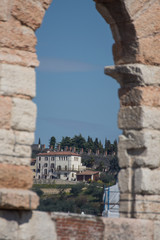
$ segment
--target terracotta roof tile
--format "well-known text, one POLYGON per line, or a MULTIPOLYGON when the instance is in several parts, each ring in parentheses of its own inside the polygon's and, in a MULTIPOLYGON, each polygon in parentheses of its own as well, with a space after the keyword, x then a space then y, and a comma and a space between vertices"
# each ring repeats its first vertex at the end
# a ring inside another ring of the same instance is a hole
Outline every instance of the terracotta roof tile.
POLYGON ((37 156, 81 156, 79 154, 68 151, 53 152, 51 151, 52 152, 42 153, 37 154, 37 156))
POLYGON ((80 173, 76 174, 79 175, 92 175, 99 174, 99 171, 95 171, 87 170, 85 171, 84 171, 80 173))

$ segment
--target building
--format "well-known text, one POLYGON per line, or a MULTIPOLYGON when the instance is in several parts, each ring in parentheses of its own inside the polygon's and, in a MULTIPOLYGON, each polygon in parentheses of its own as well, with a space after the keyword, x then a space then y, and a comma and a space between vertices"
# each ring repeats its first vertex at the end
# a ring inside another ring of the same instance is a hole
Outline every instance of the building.
POLYGON ((36 176, 36 159, 32 159, 31 162, 30 167, 33 172, 33 178, 37 177, 36 176))
POLYGON ((77 172, 79 172, 85 170, 86 168, 84 165, 83 167, 81 161, 81 157, 79 154, 68 151, 62 151, 60 152, 55 152, 39 153, 36 158, 36 179, 52 179, 56 178, 64 180, 75 181, 77 172))
POLYGON ((97 181, 99 178, 99 172, 97 171, 86 170, 88 171, 84 171, 82 172, 77 174, 77 181, 85 181, 83 182, 91 180, 92 181, 97 181))

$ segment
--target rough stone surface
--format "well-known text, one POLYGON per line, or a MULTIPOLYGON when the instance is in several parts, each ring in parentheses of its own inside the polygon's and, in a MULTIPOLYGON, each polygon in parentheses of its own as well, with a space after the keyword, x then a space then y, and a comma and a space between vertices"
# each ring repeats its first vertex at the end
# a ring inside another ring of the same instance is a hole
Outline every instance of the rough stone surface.
POLYGON ((32 97, 32 98, 35 97, 35 71, 33 68, 29 68, 20 66, 5 64, 0 64, 0 94, 3 95, 10 95, 14 96, 16 94, 26 95, 32 97))
POLYGON ((39 203, 39 197, 33 192, 28 190, 16 189, 11 189, 1 188, 0 191, 0 200, 1 198, 0 205, 0 209, 16 209, 20 210, 24 209, 27 210, 36 209, 39 203))
POLYGON ((20 0, 13 0, 13 3, 12 14, 15 18, 19 20, 24 24, 34 29, 34 30, 38 28, 41 25, 43 17, 44 17, 45 11, 42 5, 41 1, 27 0, 28 1, 20 0))
POLYGON ((119 82, 122 87, 125 86, 125 89, 127 86, 131 87, 139 85, 140 86, 150 85, 159 86, 160 84, 160 77, 159 79, 160 71, 160 67, 156 66, 151 66, 135 63, 137 64, 128 64, 105 67, 105 74, 106 74, 114 78, 119 82))
POLYGON ((133 218, 133 212, 134 206, 133 195, 129 193, 122 193, 120 194, 119 209, 120 217, 129 218, 133 218))
POLYGON ((159 123, 160 115, 160 108, 151 107, 145 106, 139 106, 137 107, 125 107, 120 109, 118 120, 119 128, 122 129, 134 129, 136 130, 144 128, 159 130, 160 128, 160 121, 159 123))
POLYGON ((159 231, 160 227, 160 221, 155 221, 154 224, 154 240, 159 240, 160 238, 160 229, 159 231))
POLYGON ((160 135, 159 131, 153 130, 143 130, 139 131, 131 130, 125 130, 123 135, 119 136, 118 150, 119 162, 120 167, 124 168, 127 167, 140 167, 159 168, 160 166, 160 148, 159 150, 160 135))
POLYGON ((127 193, 129 194, 121 194, 120 197, 120 216, 123 217, 127 217, 143 219, 158 220, 160 220, 160 210, 159 212, 160 206, 160 195, 142 195, 132 194, 127 193))
MULTIPOLYGON (((160 12, 160 4, 159 0, 155 0, 157 1, 152 1, 152 4, 149 5, 148 8, 145 9, 145 11, 142 11, 141 14, 137 14, 137 15, 134 22, 136 30, 137 37, 140 38, 144 37, 151 36, 151 34, 153 34, 153 38, 155 34, 160 33, 160 24, 159 26, 160 20, 160 14, 156 14, 160 12)), ((146 50, 147 52, 147 49, 146 50)))
POLYGON ((32 132, 35 130, 36 110, 36 106, 32 101, 28 100, 21 99, 17 98, 13 98, 12 102, 13 102, 11 123, 12 128, 15 130, 27 131, 32 132))
POLYGON ((99 0, 95 0, 97 9, 107 22, 110 24, 115 43, 113 46, 113 50, 114 60, 116 64, 135 63, 137 62, 146 64, 155 65, 160 65, 159 58, 159 53, 160 43, 158 33, 159 35, 159 26, 160 18, 158 13, 160 8, 159 0, 151 1, 146 0, 138 1, 132 1, 124 0, 126 1, 115 0, 109 1, 99 0))
MULTIPOLYGON (((15 131, 10 130, 0 129, 0 151, 1 155, 4 155, 14 157, 19 157, 30 158, 31 156, 31 148, 30 146, 33 141, 34 137, 33 133, 15 131)), ((5 158, 4 161, 5 163, 5 158)), ((18 158, 17 161, 18 163, 18 158)))
POLYGON ((23 50, 31 52, 35 52, 35 47, 37 42, 36 37, 34 31, 30 28, 21 24, 21 23, 13 18, 10 18, 10 20, 6 22, 1 22, 0 27, 1 38, 0 39, 0 47, 7 47, 7 48, 23 50), (6 30, 7 28, 7 32, 6 30))
POLYGON ((6 48, 2 48, 1 46, 0 51, 0 63, 4 63, 18 65, 29 67, 38 67, 39 65, 39 60, 38 62, 36 53, 21 50, 6 48))
MULTIPOLYGON (((0 96, 0 128, 10 129, 11 123, 11 116, 12 102, 11 98, 7 97, 4 97, 0 96)), ((1 85, 1 81, 0 79, 0 83, 1 85)))
POLYGON ((22 217, 21 223, 19 227, 18 238, 20 240, 32 240, 30 239, 39 240, 45 240, 43 239, 52 240, 56 240, 57 238, 56 230, 55 226, 55 222, 51 220, 51 218, 49 214, 44 212, 34 211, 33 210, 31 218, 27 216, 30 214, 23 214, 23 219, 22 217), (28 219, 28 221, 25 220, 28 219))
POLYGON ((17 131, 16 131, 14 131, 15 137, 15 142, 18 144, 23 145, 27 145, 29 146, 33 144, 34 142, 34 132, 17 131))
POLYGON ((126 168, 128 169, 121 169, 118 176, 118 181, 121 194, 122 193, 126 193, 130 192, 129 193, 131 192, 132 176, 132 172, 130 168, 126 168))
POLYGON ((14 165, 6 164, 1 163, 0 166, 0 188, 15 188, 28 189, 32 187, 33 179, 33 174, 29 166, 18 166, 14 165))
POLYGON ((160 62, 159 58, 160 54, 160 34, 156 34, 155 36, 151 36, 146 38, 143 38, 139 40, 139 52, 140 52, 138 56, 138 62, 141 62, 147 64, 158 66, 160 66, 160 62))
POLYGON ((134 239, 143 240, 149 240, 153 239, 153 225, 151 221, 147 221, 134 219, 127 219, 123 218, 117 219, 106 218, 102 218, 105 225, 104 240, 136 240, 134 239))
POLYGON ((11 14, 10 15, 11 7, 11 1, 9 0, 1 0, 0 5, 0 21, 6 21, 10 18, 11 14))
POLYGON ((156 169, 152 170, 147 168, 140 168, 135 170, 134 185, 134 191, 135 193, 144 194, 152 194, 156 195, 160 194, 160 183, 159 185, 160 179, 160 169, 156 169))
POLYGON ((160 195, 136 195, 135 198, 134 215, 135 218, 148 219, 156 220, 160 220, 160 195))
POLYGON ((0 163, 4 163, 9 164, 20 166, 20 165, 25 166, 29 166, 31 161, 31 158, 23 157, 13 156, 13 154, 11 155, 6 155, 6 152, 5 154, 1 154, 0 157, 0 163))
POLYGON ((15 218, 15 214, 14 217, 11 212, 8 211, 6 216, 3 217, 2 214, 2 209, 0 212, 0 230, 1 228, 0 235, 0 239, 3 240, 18 240, 17 236, 18 234, 18 227, 19 229, 18 223, 15 218))
POLYGON ((141 106, 139 105, 147 106, 160 107, 160 87, 156 86, 157 87, 152 86, 142 87, 137 86, 139 87, 129 88, 123 88, 119 90, 119 95, 121 106, 141 106))
POLYGON ((2 129, 0 129, 0 151, 1 155, 13 155, 14 149, 15 140, 14 136, 13 131, 2 129))

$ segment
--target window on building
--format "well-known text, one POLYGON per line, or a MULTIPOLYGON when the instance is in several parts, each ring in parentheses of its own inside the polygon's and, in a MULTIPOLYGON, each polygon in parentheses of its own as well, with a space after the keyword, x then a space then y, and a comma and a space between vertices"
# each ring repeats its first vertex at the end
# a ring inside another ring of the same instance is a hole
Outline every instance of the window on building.
POLYGON ((52 168, 54 168, 54 164, 52 162, 51 167, 52 168))
POLYGON ((39 170, 41 168, 41 164, 39 164, 39 170))
POLYGON ((39 162, 41 159, 41 157, 39 157, 39 162))
POLYGON ((72 165, 72 170, 74 170, 74 165, 72 165))
POLYGON ((57 170, 61 170, 61 166, 59 166, 61 165, 57 166, 57 170))
POLYGON ((45 162, 44 167, 47 167, 49 165, 46 163, 45 162))
POLYGON ((48 160, 48 157, 45 157, 45 160, 48 160))
POLYGON ((67 165, 65 165, 65 170, 67 170, 67 165))
POLYGON ((51 157, 51 160, 54 161, 54 157, 51 157))
POLYGON ((74 157, 74 161, 78 161, 78 157, 74 157))
POLYGON ((44 174, 47 174, 47 169, 44 169, 44 174))
POLYGON ((74 177, 74 173, 72 173, 72 177, 74 177))

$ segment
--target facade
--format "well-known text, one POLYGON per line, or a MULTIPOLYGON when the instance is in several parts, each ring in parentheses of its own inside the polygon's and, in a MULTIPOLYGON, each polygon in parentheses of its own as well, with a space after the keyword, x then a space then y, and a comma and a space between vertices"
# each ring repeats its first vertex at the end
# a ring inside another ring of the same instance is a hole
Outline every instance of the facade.
POLYGON ((99 178, 99 172, 98 171, 94 172, 96 171, 86 170, 88 171, 84 171, 82 172, 77 174, 77 181, 84 181, 82 182, 91 181, 89 180, 93 181, 97 181, 99 178))
POLYGON ((33 178, 37 177, 36 176, 36 159, 32 159, 31 162, 30 167, 33 173, 33 178))
POLYGON ((63 151, 59 152, 55 152, 39 153, 36 158, 36 179, 52 179, 56 178, 64 180, 75 181, 77 172, 83 171, 87 167, 82 166, 81 160, 81 156, 79 154, 67 151, 61 152, 63 151))

